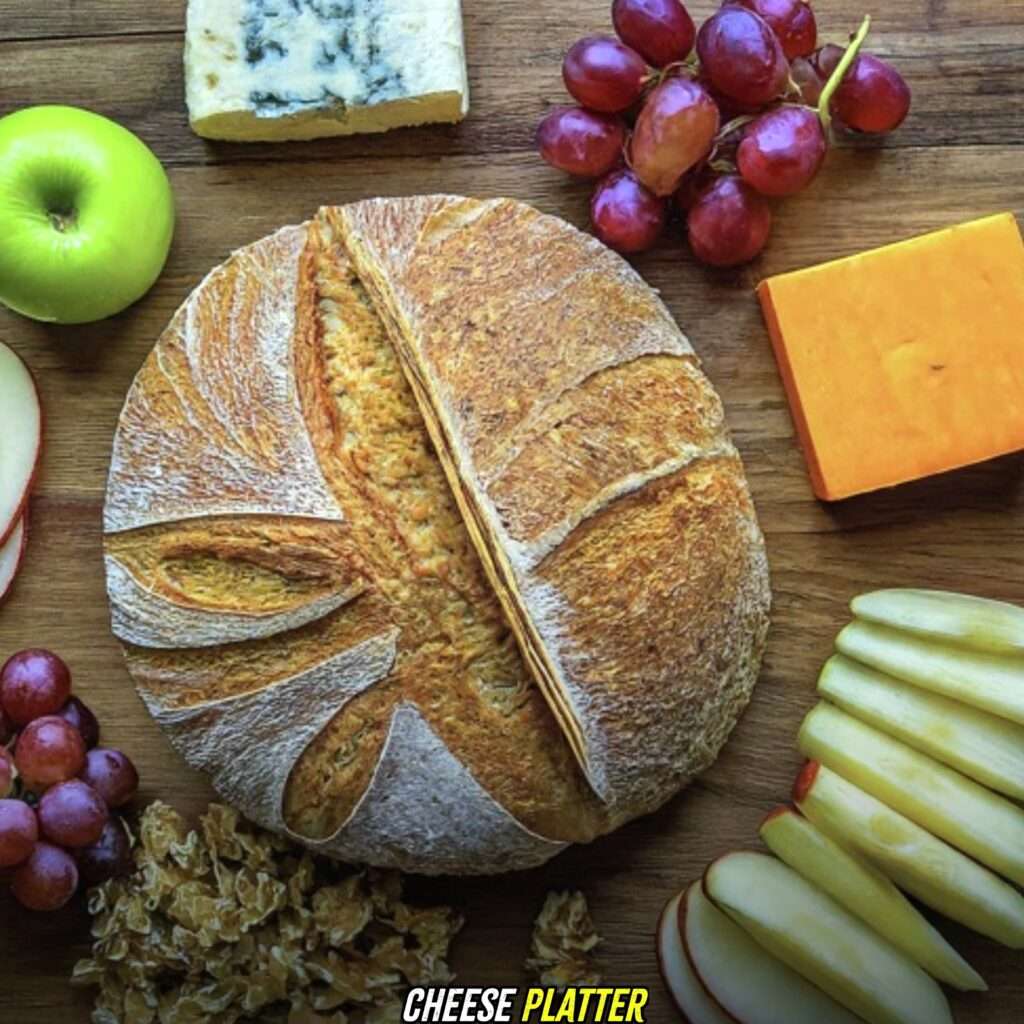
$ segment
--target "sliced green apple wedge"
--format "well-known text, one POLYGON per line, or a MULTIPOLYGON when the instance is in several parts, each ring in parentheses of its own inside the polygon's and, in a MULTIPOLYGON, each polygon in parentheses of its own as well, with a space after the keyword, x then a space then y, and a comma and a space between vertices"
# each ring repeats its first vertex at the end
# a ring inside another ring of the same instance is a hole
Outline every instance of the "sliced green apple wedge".
POLYGON ((860 1024, 856 1017, 761 946, 708 899, 701 884, 696 883, 687 890, 679 906, 679 929, 690 965, 704 989, 732 1020, 745 1024, 860 1024))
POLYGON ((837 654, 827 662, 819 679, 818 688, 820 693, 843 710, 989 787, 1019 800, 1024 800, 1024 728, 1008 720, 906 683, 837 654))
POLYGON ((1009 800, 994 793, 961 774, 826 702, 822 702, 806 716, 798 737, 798 747, 805 756, 824 765, 916 823, 1019 885, 1024 885, 1024 811, 1009 800))
POLYGON ((975 651, 902 632, 883 625, 856 620, 841 631, 836 641, 836 647, 842 654, 915 685, 982 709, 1024 725, 1024 657, 1012 657, 975 651))
POLYGON ((889 941, 935 978, 964 991, 987 991, 986 983, 906 898, 886 876, 860 856, 843 848, 792 807, 784 806, 773 811, 762 824, 760 834, 767 846, 784 862, 889 941))
POLYGON ((853 600, 851 607, 854 614, 860 619, 885 625, 921 636, 944 640, 960 645, 997 654, 1024 655, 1024 610, 1012 604, 966 595, 934 590, 906 589, 889 589, 861 595, 853 600))
POLYGON ((850 914, 830 897, 779 860, 763 854, 742 852, 729 854, 712 864, 704 877, 706 895, 767 950, 870 1024, 952 1024, 952 1017, 942 989, 919 966, 861 920, 850 914))
POLYGON ((831 838, 867 858, 896 884, 923 903, 962 924, 1013 949, 1024 949, 1024 896, 993 873, 824 766, 812 761, 805 766, 794 788, 794 799, 801 812, 831 838))
POLYGON ((680 930, 680 904, 686 892, 677 895, 666 905, 658 925, 657 950, 659 965, 665 983, 678 1009, 690 1024, 734 1024, 733 1018, 729 1017, 711 998, 696 975, 685 951, 680 930))

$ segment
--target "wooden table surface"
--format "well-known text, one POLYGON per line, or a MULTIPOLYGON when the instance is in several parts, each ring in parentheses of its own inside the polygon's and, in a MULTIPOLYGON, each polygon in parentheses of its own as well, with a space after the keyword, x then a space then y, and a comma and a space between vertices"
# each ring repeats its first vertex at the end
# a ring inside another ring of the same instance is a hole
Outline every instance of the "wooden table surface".
MULTIPOLYGON (((753 846, 760 817, 787 793, 800 761, 794 746, 798 722, 814 700, 814 682, 854 593, 879 586, 914 585, 961 589, 1024 603, 1024 456, 1012 458, 828 508, 813 499, 752 287, 759 278, 1003 209, 1024 212, 1024 0, 902 0, 876 3, 872 51, 893 58, 913 86, 914 108, 906 125, 883 144, 842 142, 811 190, 779 207, 771 248, 755 265, 735 272, 710 272, 692 263, 677 236, 636 263, 689 334, 725 401, 767 536, 775 595, 774 625, 762 677, 753 702, 718 764, 665 810, 525 875, 488 880, 443 880, 415 886, 426 898, 456 901, 469 918, 455 957, 463 981, 510 984, 520 980, 532 916, 551 887, 582 887, 605 940, 600 963, 609 982, 652 986, 651 1022, 676 1020, 657 973, 651 932, 662 903, 722 851, 753 846)), ((208 144, 189 132, 182 87, 183 0, 0 0, 0 114, 36 103, 70 103, 112 116, 142 136, 168 166, 179 204, 178 232, 166 272, 147 299, 116 319, 77 329, 40 326, 0 310, 0 337, 24 355, 39 379, 48 423, 44 467, 31 504, 31 546, 12 600, 0 612, 0 659, 23 646, 51 646, 71 663, 78 693, 100 714, 108 740, 130 752, 142 771, 145 796, 197 814, 213 795, 203 778, 185 769, 137 700, 109 628, 101 559, 101 508, 111 440, 125 391, 165 322, 203 275, 236 247, 312 214, 320 204, 420 192, 515 196, 583 226, 589 190, 543 165, 531 146, 534 126, 547 105, 561 101, 560 56, 577 37, 610 26, 607 0, 464 0, 474 108, 465 124, 303 144, 237 146, 208 144)), ((72 964, 87 948, 87 916, 80 906, 52 916, 33 916, 0 894, 0 1022, 13 1024, 87 1021, 91 999, 65 982, 72 964)), ((952 926, 943 928, 990 982, 990 994, 952 998, 960 1024, 1015 1024, 1024 1012, 1023 959, 952 926)), ((863 5, 816 0, 822 35, 839 40, 859 22, 863 5)), ((712 2, 690 3, 694 16, 707 16, 712 2)))

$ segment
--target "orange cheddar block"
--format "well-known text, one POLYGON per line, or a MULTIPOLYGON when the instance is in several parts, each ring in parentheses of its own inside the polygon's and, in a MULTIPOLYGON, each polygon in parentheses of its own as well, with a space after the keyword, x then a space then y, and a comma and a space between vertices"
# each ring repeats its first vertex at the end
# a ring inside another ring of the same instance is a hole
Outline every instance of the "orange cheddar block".
POLYGON ((825 500, 836 500, 968 465, 1024 448, 1024 244, 1014 216, 1006 212, 834 262, 765 280, 757 289, 816 495, 825 500))

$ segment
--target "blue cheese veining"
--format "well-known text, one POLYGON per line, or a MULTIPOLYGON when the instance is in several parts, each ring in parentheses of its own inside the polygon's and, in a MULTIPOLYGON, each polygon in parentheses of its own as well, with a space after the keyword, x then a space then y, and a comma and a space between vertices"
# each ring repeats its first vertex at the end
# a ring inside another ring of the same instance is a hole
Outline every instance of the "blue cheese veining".
POLYGON ((206 138, 245 141, 270 141, 384 131, 401 126, 462 120, 469 107, 460 0, 189 0, 185 57, 187 98, 192 128, 206 138))

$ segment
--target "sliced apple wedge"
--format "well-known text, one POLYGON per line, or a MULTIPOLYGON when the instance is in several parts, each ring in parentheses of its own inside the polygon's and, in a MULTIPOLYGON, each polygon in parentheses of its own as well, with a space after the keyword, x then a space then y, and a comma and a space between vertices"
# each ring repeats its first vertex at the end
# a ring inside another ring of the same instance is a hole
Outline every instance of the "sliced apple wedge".
POLYGON ((1019 800, 1024 800, 1024 726, 898 680, 837 654, 827 662, 819 679, 818 688, 820 693, 843 710, 987 786, 1019 800))
POLYGON ((953 1024, 948 1003, 938 984, 902 952, 781 861, 765 854, 741 852, 729 854, 710 865, 703 884, 708 897, 767 950, 869 1024, 953 1024))
POLYGON ((785 806, 774 810, 761 825, 760 834, 767 846, 784 862, 889 941, 935 978, 964 991, 987 991, 986 983, 913 906, 887 877, 860 856, 843 848, 792 807, 785 806))
POLYGON ((745 1024, 859 1024, 857 1018, 762 947, 707 898, 700 883, 687 889, 679 906, 679 929, 690 964, 704 989, 732 1020, 745 1024))
POLYGON ((841 631, 836 641, 836 647, 842 654, 915 685, 982 709, 1024 725, 1024 657, 1012 657, 975 651, 919 637, 878 624, 856 620, 841 631))
POLYGON ((825 765, 901 814, 1017 884, 1024 885, 1024 811, 1009 800, 994 793, 970 779, 824 701, 806 716, 798 737, 798 747, 804 755, 825 765))
POLYGON ((42 433, 42 419, 39 398, 33 377, 21 359, 7 346, 0 342, 0 545, 5 545, 20 520, 35 472, 41 447, 42 433))
POLYGON ((24 516, 19 518, 7 540, 0 548, 0 604, 5 600, 11 589, 24 555, 27 541, 27 532, 24 516))
POLYGON ((966 595, 934 590, 906 589, 889 589, 861 595, 853 600, 851 607, 854 615, 861 619, 885 625, 924 637, 929 637, 996 654, 1024 655, 1024 610, 1012 604, 966 595))
POLYGON ((660 970, 666 985, 678 1009, 690 1024, 734 1024, 734 1020, 730 1017, 712 1000, 696 975, 685 951, 680 930, 680 904, 685 895, 685 891, 674 897, 666 906, 659 921, 657 939, 657 952, 660 970))
POLYGON ((824 766, 812 761, 805 766, 794 788, 794 799, 801 812, 831 838, 867 858, 899 887, 933 909, 1013 949, 1024 949, 1024 896, 993 873, 824 766))

